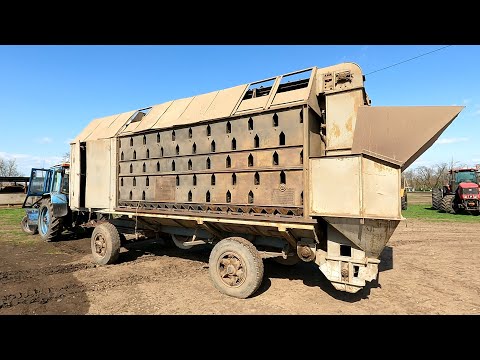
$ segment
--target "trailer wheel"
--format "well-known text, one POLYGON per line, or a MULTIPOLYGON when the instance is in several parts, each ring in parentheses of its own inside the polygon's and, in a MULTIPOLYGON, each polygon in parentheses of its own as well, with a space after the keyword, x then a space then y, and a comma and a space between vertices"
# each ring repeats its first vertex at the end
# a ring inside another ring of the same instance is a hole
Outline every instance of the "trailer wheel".
POLYGON ((38 226, 38 231, 41 239, 47 242, 57 240, 60 236, 63 229, 63 218, 53 216, 53 206, 50 199, 44 199, 41 204, 39 209, 38 226))
POLYGON ((442 201, 442 190, 439 188, 437 188, 432 190, 432 208, 438 210, 440 210, 441 205, 442 201))
POLYGON ((254 293, 259 287, 263 279, 264 269, 263 262, 257 250, 253 244, 245 239, 237 237, 231 237, 222 240, 216 244, 211 252, 209 260, 209 268, 210 276, 214 285, 220 292, 230 296, 243 299, 248 297, 254 293))
POLYGON ((291 266, 295 265, 301 261, 301 259, 296 255, 292 256, 290 256, 285 259, 282 257, 276 257, 272 259, 279 264, 286 266, 291 266))
POLYGON ((445 195, 442 201, 441 209, 447 213, 453 214, 457 213, 456 212, 453 206, 455 195, 445 195))
POLYGON ((22 218, 21 223, 22 230, 29 235, 33 235, 37 233, 38 232, 37 227, 38 226, 30 225, 28 223, 28 216, 26 215, 22 218))
POLYGON ((95 227, 91 237, 91 248, 93 257, 95 262, 101 265, 113 264, 118 258, 121 244, 119 232, 113 224, 109 223, 103 223, 95 227))

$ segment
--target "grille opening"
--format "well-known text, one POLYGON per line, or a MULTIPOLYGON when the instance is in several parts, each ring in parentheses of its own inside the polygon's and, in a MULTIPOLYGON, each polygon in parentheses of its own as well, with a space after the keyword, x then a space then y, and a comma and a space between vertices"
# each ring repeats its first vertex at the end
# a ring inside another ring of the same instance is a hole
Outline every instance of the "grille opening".
POLYGON ((188 194, 188 202, 191 202, 192 200, 192 191, 189 191, 188 194))
POLYGON ((279 144, 280 146, 285 145, 285 135, 282 131, 279 136, 279 144))
POLYGON ((251 153, 248 158, 248 167, 253 167, 254 163, 253 155, 251 153))
POLYGON ((226 161, 226 168, 230 168, 231 166, 231 160, 230 156, 227 156, 226 161))
POLYGON ((149 177, 147 176, 146 178, 145 185, 148 186, 149 186, 149 177))
POLYGON ((227 191, 226 196, 226 201, 227 203, 231 203, 231 195, 230 191, 227 191))
POLYGON ((347 245, 340 245, 340 256, 344 256, 351 257, 351 247, 347 245))
POLYGON ((172 141, 175 141, 176 135, 174 129, 172 132, 172 141))
POLYGON ((260 176, 258 172, 257 171, 254 175, 254 185, 260 185, 260 176))
POLYGON ((147 149, 146 154, 146 158, 150 158, 150 153, 149 149, 147 149))
POLYGON ((206 169, 210 169, 211 167, 211 163, 210 158, 207 158, 206 161, 206 169))
POLYGON ((234 137, 232 140, 231 146, 231 150, 236 150, 236 140, 234 137))
POLYGON ((253 204, 254 202, 254 195, 252 191, 250 191, 248 195, 248 202, 249 204, 253 204))
POLYGON ((253 118, 250 117, 248 121, 248 130, 253 130, 253 118))
POLYGON ((188 164, 188 170, 192 170, 193 165, 191 159, 189 159, 188 164))
POLYGON ((233 173, 232 176, 232 185, 236 185, 237 181, 237 178, 235 173, 233 173))
POLYGON ((189 128, 188 135, 189 138, 192 138, 193 137, 193 133, 192 128, 189 128))
POLYGON ((133 186, 136 186, 136 179, 134 176, 133 181, 133 186))
POLYGON ((146 137, 144 134, 143 139, 143 145, 146 145, 146 137))
POLYGON ((229 133, 231 133, 231 123, 228 121, 226 124, 226 131, 227 135, 229 133))
POLYGON ((258 148, 259 146, 260 141, 259 138, 258 133, 256 136, 255 134, 254 141, 254 148, 258 148))
POLYGON ((206 130, 206 132, 207 136, 211 136, 211 129, 210 125, 207 125, 206 130))
POLYGON ((280 184, 286 185, 286 175, 284 171, 281 171, 280 176, 280 184))
POLYGON ((211 185, 214 186, 216 181, 215 176, 215 174, 212 174, 211 179, 211 185))
POLYGON ((215 152, 216 148, 215 143, 215 141, 212 141, 211 144, 211 152, 215 152))
POLYGON ((358 277, 359 271, 359 266, 357 265, 353 265, 353 277, 358 277))
POLYGON ((157 143, 161 142, 160 141, 160 134, 158 131, 157 135, 156 140, 157 138, 157 143))
POLYGON ((196 175, 193 175, 193 182, 192 180, 193 186, 195 186, 197 185, 197 179, 196 175))
POLYGON ((279 156, 277 152, 274 152, 273 157, 273 165, 279 165, 279 156))
POLYGON ((208 190, 206 193, 205 200, 206 202, 210 202, 210 193, 208 190))
POLYGON ((176 186, 179 186, 180 184, 180 179, 178 175, 176 177, 176 186))
POLYGON ((179 155, 180 153, 179 146, 177 143, 176 150, 176 155, 179 155))
POLYGON ((272 118, 273 120, 273 125, 274 127, 278 127, 278 117, 277 113, 275 113, 272 118))

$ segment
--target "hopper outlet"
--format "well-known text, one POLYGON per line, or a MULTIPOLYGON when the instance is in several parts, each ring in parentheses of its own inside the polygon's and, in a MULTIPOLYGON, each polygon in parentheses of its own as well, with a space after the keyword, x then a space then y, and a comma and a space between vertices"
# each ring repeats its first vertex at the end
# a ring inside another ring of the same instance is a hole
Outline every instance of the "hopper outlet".
POLYGON ((352 147, 352 153, 369 155, 397 165, 404 170, 432 145, 457 116, 464 107, 460 106, 393 106, 379 107, 359 106, 358 111, 352 147))

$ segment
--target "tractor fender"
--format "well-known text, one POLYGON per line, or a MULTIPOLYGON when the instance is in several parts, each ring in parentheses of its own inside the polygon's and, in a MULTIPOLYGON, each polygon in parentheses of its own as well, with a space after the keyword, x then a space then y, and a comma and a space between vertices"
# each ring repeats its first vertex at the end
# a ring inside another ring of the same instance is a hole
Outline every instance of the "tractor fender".
POLYGON ((52 204, 53 210, 53 214, 51 214, 55 217, 63 217, 67 215, 68 211, 68 196, 65 194, 58 193, 60 194, 50 194, 50 200, 52 204))

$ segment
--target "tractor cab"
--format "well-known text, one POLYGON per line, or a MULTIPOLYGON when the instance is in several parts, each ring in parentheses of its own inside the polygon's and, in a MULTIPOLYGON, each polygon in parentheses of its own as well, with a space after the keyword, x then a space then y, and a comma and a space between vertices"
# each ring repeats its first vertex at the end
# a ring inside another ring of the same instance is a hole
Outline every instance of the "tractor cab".
POLYGON ((461 169, 454 169, 449 171, 449 181, 448 186, 451 193, 457 192, 458 187, 462 188, 462 192, 465 189, 472 189, 477 188, 478 190, 478 185, 479 181, 477 172, 475 168, 465 168, 461 169))
POLYGON ((21 208, 26 208, 26 214, 22 221, 22 229, 28 233, 36 233, 39 226, 44 228, 45 232, 51 218, 56 215, 65 213, 68 206, 69 180, 69 163, 64 163, 55 165, 48 169, 38 168, 32 169, 31 173, 26 197, 21 208), (39 211, 43 204, 50 204, 43 215, 42 219, 39 218, 39 211))

